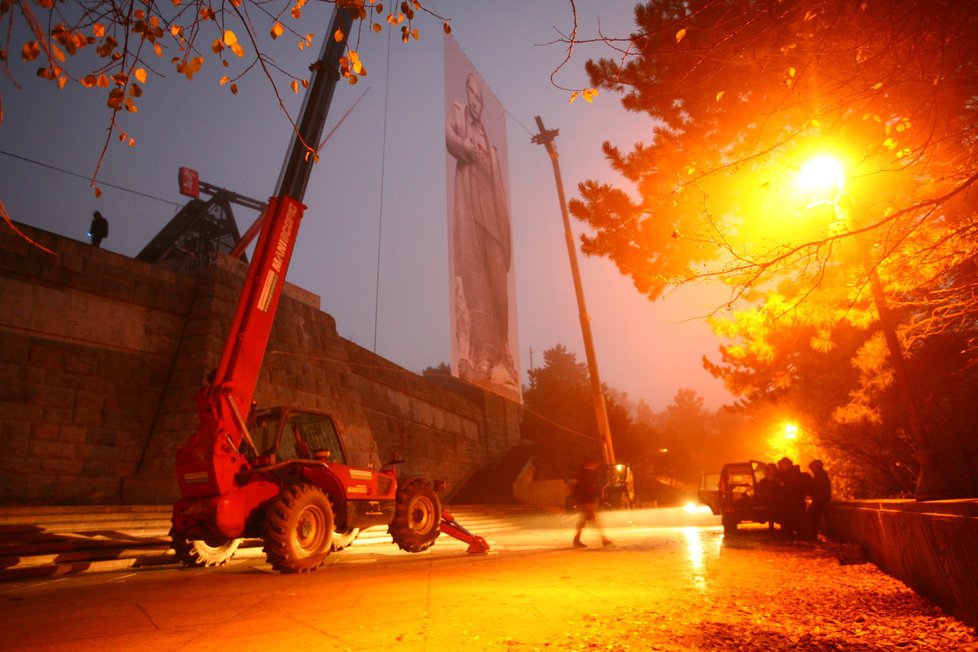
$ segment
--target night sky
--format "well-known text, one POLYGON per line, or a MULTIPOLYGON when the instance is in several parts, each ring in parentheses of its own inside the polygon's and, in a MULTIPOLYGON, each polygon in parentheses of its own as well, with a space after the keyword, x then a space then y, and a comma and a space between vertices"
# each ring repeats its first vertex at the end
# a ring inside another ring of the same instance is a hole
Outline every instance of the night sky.
MULTIPOLYGON (((420 17, 421 40, 404 45, 397 34, 363 32, 358 50, 369 74, 356 85, 339 84, 326 125, 327 133, 356 101, 361 101, 324 148, 304 199, 307 207, 287 280, 321 296, 322 309, 335 317, 341 335, 415 372, 450 360, 444 113, 443 40, 440 21, 420 17)), ((237 96, 217 83, 225 71, 211 54, 193 82, 173 71, 168 50, 146 82, 138 113, 122 115, 119 123, 136 144, 131 148, 111 138, 99 175, 104 195, 98 200, 87 182, 97 166, 111 115, 105 104, 105 90, 87 89, 72 81, 63 90, 34 76, 38 62, 21 62, 19 40, 8 62, 14 79, 0 74, 4 119, 0 131, 0 197, 13 220, 83 241, 94 209, 110 220, 110 234, 101 246, 134 257, 186 202, 178 192, 177 171, 182 165, 196 169, 204 181, 262 201, 274 192, 292 130, 265 78, 255 69, 239 80, 237 96)), ((565 0, 429 1, 426 5, 451 21, 455 40, 508 111, 508 143, 522 383, 531 364, 541 366, 544 350, 560 343, 586 361, 551 163, 543 147, 530 142, 536 114, 561 133, 556 140, 567 197, 575 197, 577 183, 589 178, 619 183, 600 154, 602 140, 627 148, 652 136, 649 118, 624 112, 616 96, 602 94, 590 105, 553 86, 550 77, 566 56, 566 47, 550 43, 571 30, 571 4, 565 0)), ((701 366, 701 355, 716 357, 718 344, 701 318, 726 296, 722 288, 689 288, 653 305, 607 261, 579 257, 602 381, 661 411, 681 388, 695 389, 713 409, 731 398, 701 366)), ((627 34, 632 27, 633 1, 578 0, 579 38, 627 34)), ((281 67, 302 72, 320 51, 321 41, 300 52, 288 36, 263 44, 281 67)), ((600 46, 580 46, 555 78, 563 87, 585 86, 584 61, 610 53, 600 46)), ((308 4, 299 31, 323 34, 332 6, 308 4)), ((294 116, 302 102, 280 78, 280 93, 294 116)), ((244 231, 258 215, 235 207, 239 230, 244 231)), ((242 71, 241 61, 232 61, 231 73, 242 71)))

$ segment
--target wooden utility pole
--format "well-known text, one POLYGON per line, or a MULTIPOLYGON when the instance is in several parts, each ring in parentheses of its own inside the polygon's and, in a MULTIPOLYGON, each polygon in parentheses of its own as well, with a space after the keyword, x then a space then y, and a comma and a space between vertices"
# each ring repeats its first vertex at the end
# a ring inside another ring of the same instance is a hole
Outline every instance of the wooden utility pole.
POLYGON ((609 422, 591 335, 590 320, 586 307, 577 260, 575 243, 568 212, 559 165, 559 157, 555 142, 559 130, 546 130, 540 116, 535 117, 539 132, 531 138, 532 143, 544 145, 552 161, 558 196, 565 232, 565 237, 579 309, 580 320, 591 384, 592 395, 604 461, 609 466, 615 464, 615 459, 609 422))

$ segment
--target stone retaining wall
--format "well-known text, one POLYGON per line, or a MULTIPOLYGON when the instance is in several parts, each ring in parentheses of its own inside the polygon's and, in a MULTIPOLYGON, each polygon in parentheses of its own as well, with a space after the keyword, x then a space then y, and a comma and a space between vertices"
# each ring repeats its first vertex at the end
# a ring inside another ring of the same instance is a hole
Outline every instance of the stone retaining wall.
MULTIPOLYGON (((246 271, 245 264, 222 255, 212 266, 194 273, 175 273, 79 242, 17 224, 28 237, 56 253, 49 254, 5 228, 0 231, 0 451, 0 505, 168 504, 178 496, 173 465, 177 448, 191 435, 197 420, 194 396, 219 359, 246 271)), ((450 489, 476 469, 489 467, 519 441, 519 405, 447 377, 434 383, 339 337, 333 318, 320 310, 318 296, 288 284, 275 321, 256 392, 259 406, 289 404, 331 412, 343 434, 352 465, 382 464, 396 451, 406 460, 402 472, 446 481, 450 489)))
POLYGON ((870 560, 886 573, 897 578, 959 619, 973 627, 978 627, 978 500, 930 501, 887 500, 834 502, 827 511, 828 536, 837 541, 860 544, 866 552, 870 560))

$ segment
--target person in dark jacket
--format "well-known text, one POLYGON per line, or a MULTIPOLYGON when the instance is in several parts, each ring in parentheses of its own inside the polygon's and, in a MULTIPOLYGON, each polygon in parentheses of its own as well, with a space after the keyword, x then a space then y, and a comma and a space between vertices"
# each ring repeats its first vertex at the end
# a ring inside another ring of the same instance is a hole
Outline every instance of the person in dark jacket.
POLYGON ((93 213, 93 218, 90 227, 89 235, 91 238, 91 244, 95 247, 99 247, 102 240, 108 236, 108 222, 98 210, 93 213))
POLYGON ((827 505, 831 499, 831 482, 821 460, 814 460, 808 465, 812 478, 810 496, 811 500, 806 513, 807 537, 813 540, 817 540, 821 525, 822 518, 827 505))
POLYGON ((781 498, 782 536, 788 540, 792 540, 801 535, 805 520, 806 507, 805 498, 807 494, 810 477, 807 473, 802 473, 799 466, 793 463, 789 457, 783 457, 778 463, 778 477, 780 485, 781 498))
POLYGON ((604 546, 610 545, 611 541, 606 537, 598 517, 598 509, 603 487, 602 468, 594 457, 588 457, 578 472, 573 490, 573 496, 580 514, 573 543, 574 547, 587 547, 581 540, 581 535, 586 524, 590 522, 598 531, 604 546))

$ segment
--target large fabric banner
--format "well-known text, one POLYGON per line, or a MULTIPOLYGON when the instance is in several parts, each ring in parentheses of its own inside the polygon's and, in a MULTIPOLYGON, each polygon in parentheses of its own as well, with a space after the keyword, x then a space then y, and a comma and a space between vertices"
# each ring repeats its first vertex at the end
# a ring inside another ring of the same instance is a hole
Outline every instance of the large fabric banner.
POLYGON ((505 110, 452 38, 446 34, 444 43, 449 246, 452 335, 452 371, 456 377, 516 401, 521 401, 518 359, 518 340, 515 304, 515 280, 512 251, 505 110))

